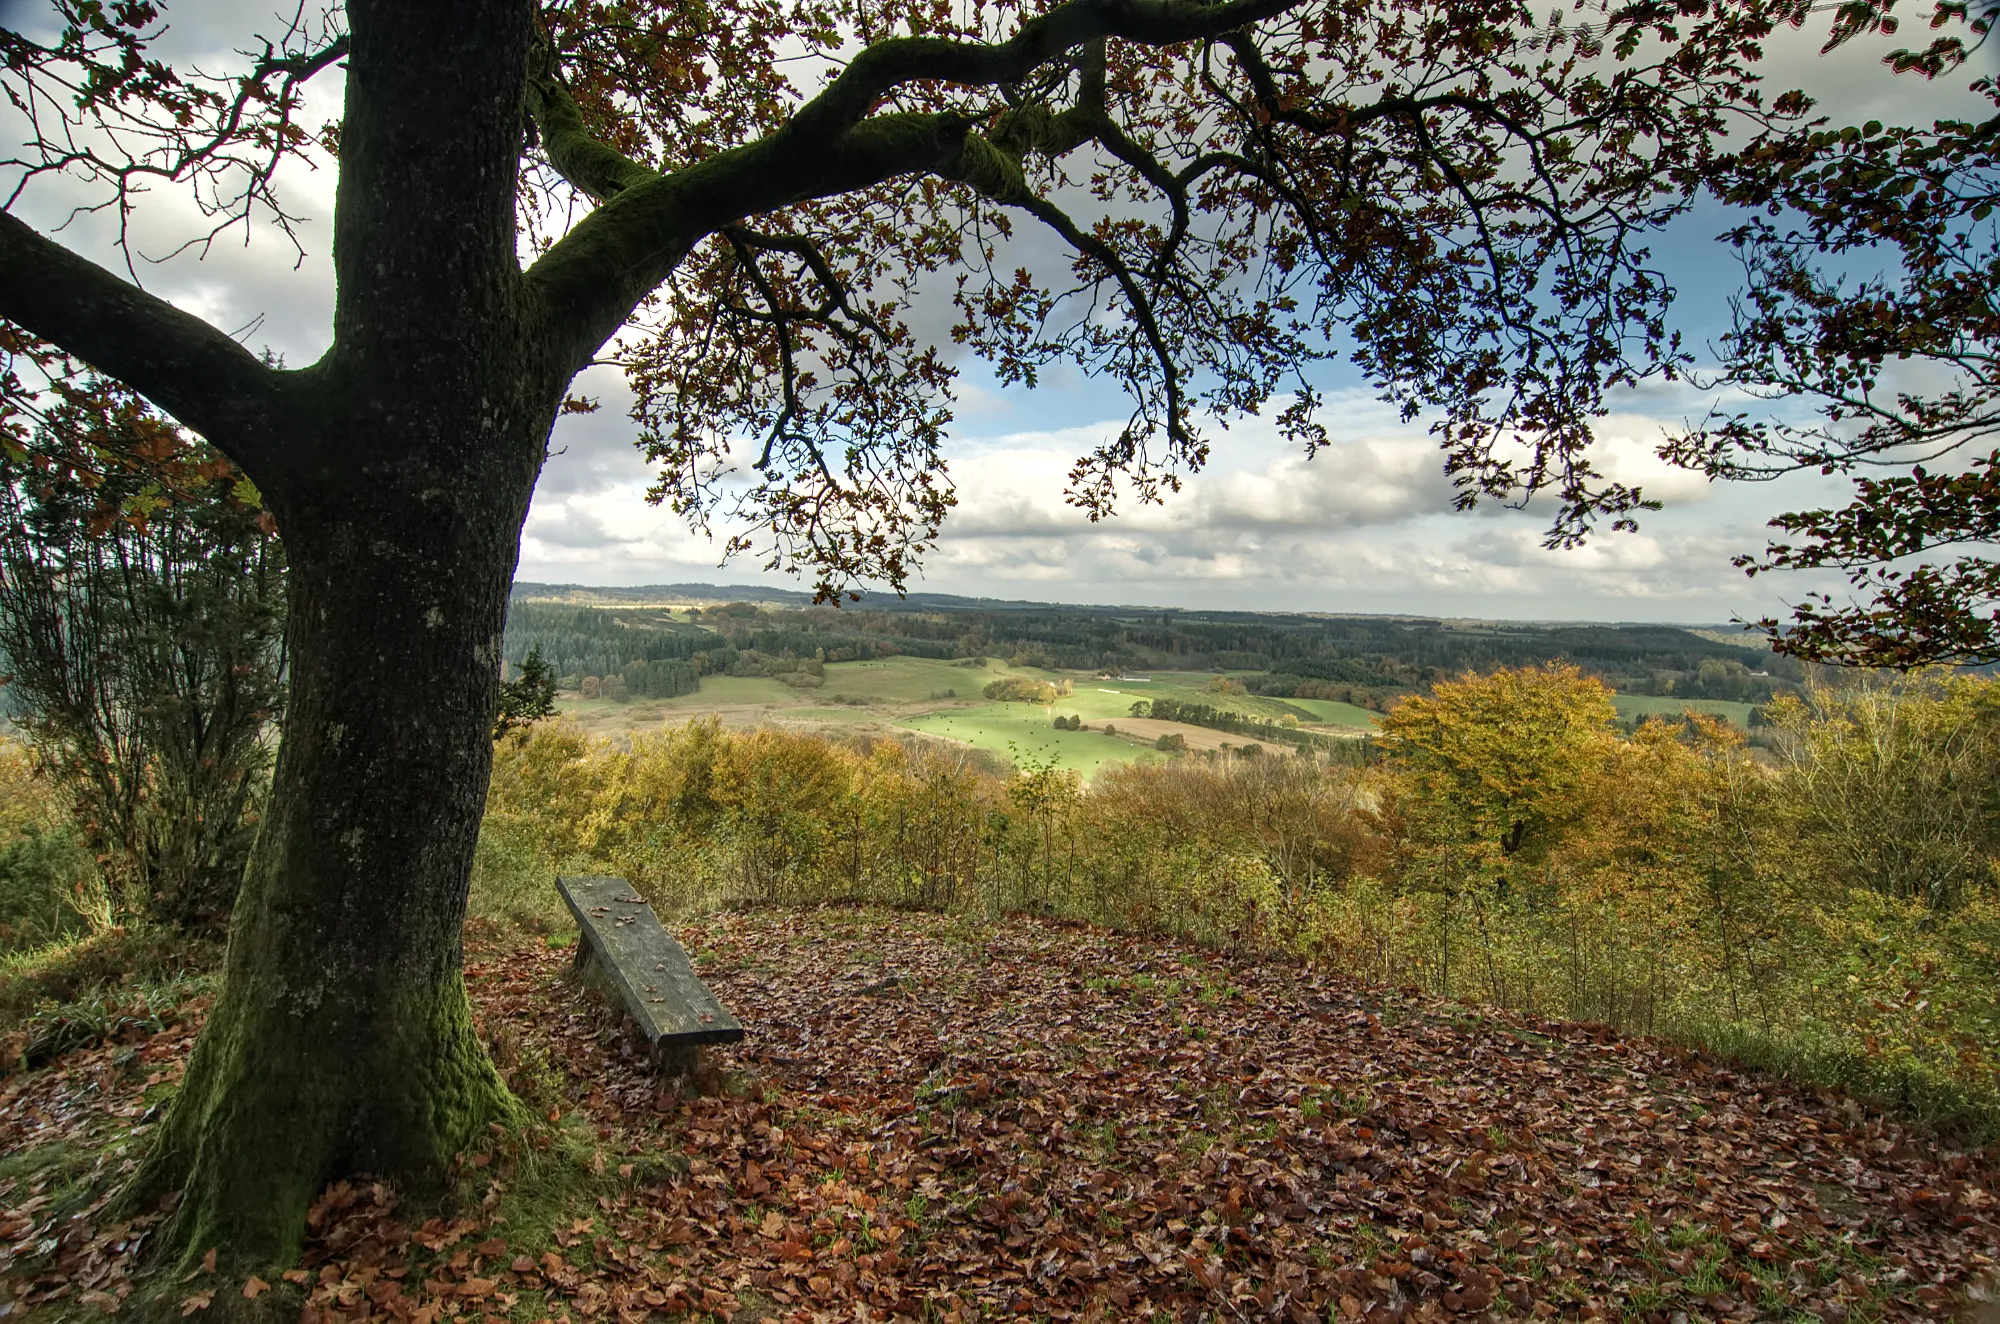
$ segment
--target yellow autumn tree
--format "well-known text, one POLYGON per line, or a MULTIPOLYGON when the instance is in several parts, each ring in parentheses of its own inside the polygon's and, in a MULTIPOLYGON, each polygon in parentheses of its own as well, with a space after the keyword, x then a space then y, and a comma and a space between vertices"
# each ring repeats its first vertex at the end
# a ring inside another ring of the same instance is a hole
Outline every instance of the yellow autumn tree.
POLYGON ((1629 740, 1612 742, 1590 787, 1584 812, 1551 854, 1547 868, 1559 889, 1531 935, 1516 935, 1517 946, 1537 950, 1551 1011, 1656 1033, 1715 1021, 1771 1023, 1778 1010, 1772 992, 1792 945, 1777 919, 1782 881, 1769 827, 1771 779, 1753 760, 1740 733, 1718 718, 1689 713, 1644 722, 1629 740))
POLYGON ((1463 872, 1503 878, 1511 861, 1537 862, 1584 809, 1588 784, 1613 746, 1615 712, 1609 689, 1571 664, 1548 664, 1438 682, 1430 696, 1406 698, 1384 717, 1378 742, 1412 840, 1449 853, 1463 872))
POLYGON ((1484 996, 1510 1003, 1517 980, 1502 964, 1496 906, 1529 881, 1565 832, 1584 818, 1596 780, 1616 742, 1610 690, 1571 664, 1551 664, 1462 677, 1435 685, 1430 695, 1406 698, 1385 715, 1378 741, 1385 773, 1384 817, 1399 846, 1401 888, 1425 897, 1422 922, 1438 987, 1447 992, 1462 975, 1460 929, 1472 925, 1484 996))

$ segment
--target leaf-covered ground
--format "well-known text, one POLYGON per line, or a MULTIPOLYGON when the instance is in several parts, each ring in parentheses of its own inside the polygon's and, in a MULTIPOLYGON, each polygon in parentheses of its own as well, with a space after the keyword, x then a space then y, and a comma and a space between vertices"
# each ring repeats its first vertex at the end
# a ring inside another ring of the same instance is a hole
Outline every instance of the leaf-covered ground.
MULTIPOLYGON (((751 1032, 686 1085, 662 1087, 610 1011, 565 981, 570 952, 537 947, 475 951, 470 981, 489 1036, 523 1096, 560 1117, 582 1175, 563 1208, 549 1206, 554 1153, 479 1156, 457 1217, 408 1218, 379 1187, 339 1187, 320 1202, 307 1267, 268 1289, 304 1298, 310 1318, 468 1318, 999 1319, 1421 1320, 1453 1317, 1839 1320, 1952 1318, 1994 1273, 2000 1240, 1991 1162, 1949 1153, 1844 1100, 1815 1098, 1651 1044, 1353 985, 1337 976, 1070 927, 853 911, 735 913, 682 931, 705 977, 751 1032)), ((98 1047, 0 1084, 0 1148, 15 1154, 94 1152, 146 1116, 146 1080, 169 1081, 190 1039, 184 1024, 139 1043, 98 1047)), ((117 1307, 131 1287, 128 1249, 145 1227, 46 1217, 61 1167, 6 1159, 0 1171, 0 1239, 12 1245, 1 1303, 117 1307)), ((267 1290, 196 1273, 181 1304, 197 1315, 217 1296, 267 1290)))

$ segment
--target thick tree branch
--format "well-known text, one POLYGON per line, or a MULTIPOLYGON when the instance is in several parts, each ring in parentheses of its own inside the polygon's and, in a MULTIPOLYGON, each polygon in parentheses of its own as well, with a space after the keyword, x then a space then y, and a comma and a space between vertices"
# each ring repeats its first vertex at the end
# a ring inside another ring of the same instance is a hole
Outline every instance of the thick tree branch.
POLYGON ((858 190, 904 174, 926 171, 962 178, 971 123, 962 116, 905 113, 877 116, 808 153, 784 150, 775 138, 718 154, 684 170, 625 189, 587 217, 529 269, 526 284, 563 365, 581 368, 701 238, 741 219, 803 201, 858 190))
POLYGON ((537 120, 552 137, 550 158, 574 185, 606 202, 536 263, 528 277, 567 365, 581 367, 702 237, 738 220, 802 201, 862 189, 901 175, 923 172, 965 181, 996 201, 1024 206, 1034 200, 1020 178, 1021 157, 1029 149, 1057 155, 1091 138, 1104 114, 1094 107, 1054 114, 1036 106, 1010 111, 982 137, 969 119, 953 114, 870 113, 897 86, 924 80, 985 87, 1020 81, 1034 69, 1082 46, 1113 36, 1157 46, 1208 38, 1284 13, 1304 0, 1072 0, 1027 22, 1008 41, 989 44, 917 37, 888 40, 862 51, 839 77, 772 136, 663 177, 588 139, 573 103, 558 90, 537 96, 537 120))
POLYGON ((250 470, 256 465, 255 451, 270 436, 282 377, 228 335, 46 238, 12 215, 0 213, 0 315, 135 389, 250 470))
POLYGON ((1008 42, 989 44, 923 37, 900 38, 879 43, 859 53, 839 77, 795 115, 777 137, 811 139, 839 134, 862 121, 883 96, 908 82, 935 81, 987 87, 1022 80, 1037 67, 1088 42, 1114 36, 1155 46, 1209 38, 1285 13, 1303 0, 1232 0, 1226 3, 1205 3, 1201 0, 1069 0, 1046 14, 1024 22, 1008 42))
POLYGON ((540 136, 540 144, 551 165, 565 180, 596 203, 602 203, 630 188, 658 179, 658 173, 632 160, 590 136, 577 103, 552 70, 544 69, 529 77, 529 108, 540 136))

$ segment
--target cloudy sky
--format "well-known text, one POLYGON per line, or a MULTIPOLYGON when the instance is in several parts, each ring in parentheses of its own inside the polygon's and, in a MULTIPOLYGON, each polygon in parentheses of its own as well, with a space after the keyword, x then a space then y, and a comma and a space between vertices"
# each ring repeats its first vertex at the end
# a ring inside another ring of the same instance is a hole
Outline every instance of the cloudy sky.
MULTIPOLYGON (((999 388, 977 363, 966 363, 949 460, 961 502, 914 588, 974 595, 1080 602, 1557 619, 1718 621, 1776 610, 1811 585, 1796 577, 1746 579, 1729 558, 1762 545, 1761 526, 1774 512, 1840 499, 1840 486, 1811 475, 1771 485, 1710 487, 1652 457, 1662 431, 1702 417, 1716 400, 1688 389, 1657 388, 1625 397, 1603 423, 1604 469, 1668 503, 1635 533, 1602 536, 1580 551, 1549 552, 1539 546, 1547 513, 1488 508, 1453 514, 1438 455, 1421 422, 1406 425, 1351 379, 1327 378, 1337 445, 1308 463, 1256 421, 1217 436, 1215 462, 1166 503, 1093 525, 1062 501, 1063 477, 1074 457, 1117 430, 1127 411, 1116 389, 1073 372, 1048 374, 1036 392, 999 388)), ((605 408, 561 422, 524 535, 520 576, 529 580, 622 585, 678 581, 786 583, 745 560, 718 567, 721 528, 713 543, 642 500, 650 475, 633 446, 619 375, 600 368, 579 384, 605 408)), ((330 270, 326 257, 332 175, 301 173, 288 184, 306 224, 303 258, 273 234, 238 235, 199 261, 185 257, 144 269, 147 287, 294 364, 317 359, 330 336, 330 270)), ((1889 76, 1870 48, 1817 57, 1818 35, 1795 34, 1776 49, 1768 81, 1808 87, 1841 121, 1921 119, 1966 105, 1962 92, 1889 76)), ((1711 211, 1689 218, 1655 247, 1682 292, 1682 323, 1698 346, 1722 328, 1735 263, 1713 237, 1724 221, 1711 211)), ((270 0, 186 0, 169 8, 173 49, 212 65, 269 23, 270 0)), ((162 254, 197 222, 189 202, 163 189, 139 215, 141 250, 162 254)), ((84 215, 67 221, 61 240, 103 261, 111 255, 108 219, 84 215)), ((15 209, 44 227, 63 221, 78 195, 43 187, 15 209)), ((39 0, 0 0, 0 24, 35 26, 45 11, 39 0)), ((338 118, 338 81, 315 87, 311 124, 338 118)))

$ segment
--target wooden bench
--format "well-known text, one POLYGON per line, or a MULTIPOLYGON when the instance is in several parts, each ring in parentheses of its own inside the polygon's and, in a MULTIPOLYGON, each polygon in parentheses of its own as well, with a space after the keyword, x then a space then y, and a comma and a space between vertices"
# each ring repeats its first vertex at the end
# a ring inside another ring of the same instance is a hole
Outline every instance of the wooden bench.
POLYGON ((685 950, 664 928, 648 903, 624 879, 605 876, 558 877, 555 885, 578 922, 580 932, 575 967, 578 977, 629 1013, 647 1041, 655 1061, 669 1071, 685 1072, 693 1068, 699 1045, 741 1041, 745 1030, 694 973, 685 950))

